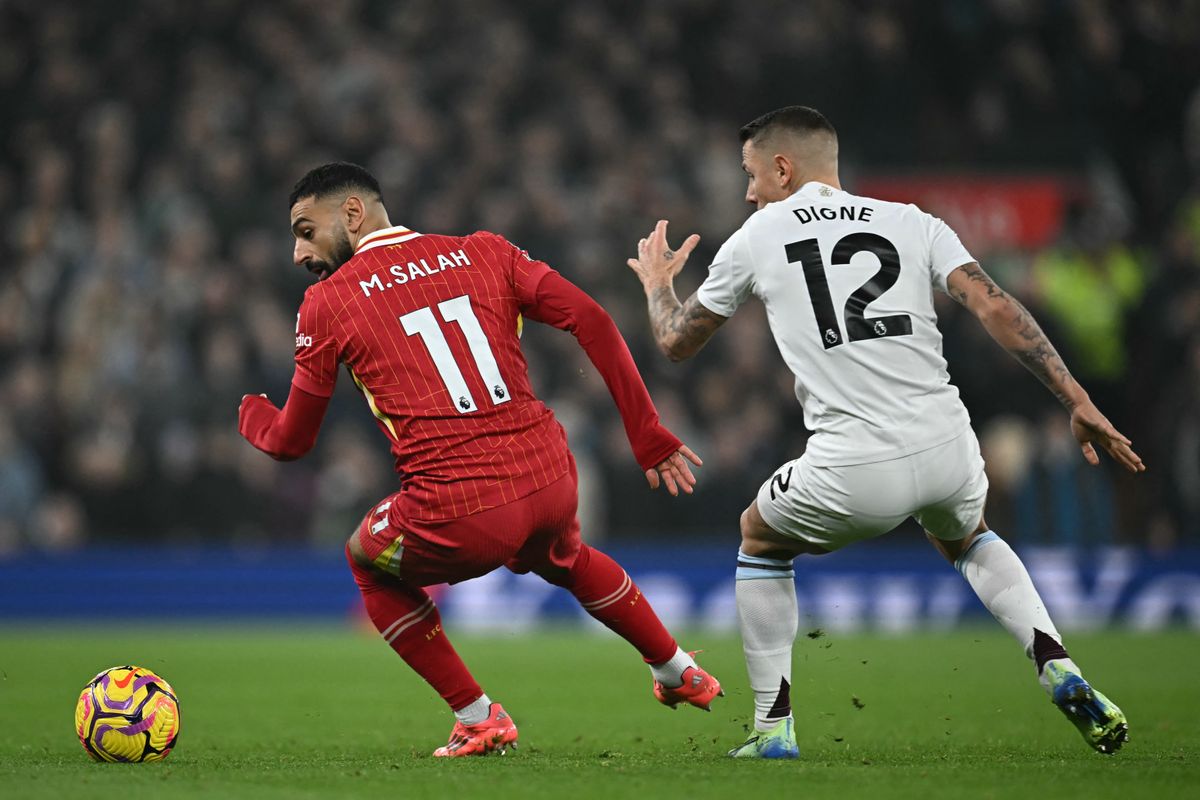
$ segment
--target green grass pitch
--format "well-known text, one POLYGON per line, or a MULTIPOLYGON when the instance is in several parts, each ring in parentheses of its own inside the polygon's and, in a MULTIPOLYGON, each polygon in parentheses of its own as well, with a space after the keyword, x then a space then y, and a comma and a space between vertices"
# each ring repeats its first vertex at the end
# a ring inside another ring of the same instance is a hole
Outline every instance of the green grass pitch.
POLYGON ((493 698, 504 703, 521 727, 520 750, 501 758, 434 760, 429 753, 445 741, 453 720, 437 698, 375 637, 347 627, 129 627, 0 627, 0 796, 11 797, 325 798, 329 797, 478 798, 838 798, 1123 798, 1200 796, 1200 681, 1200 635, 1183 631, 1144 635, 1112 632, 1069 636, 1070 649, 1091 680, 1125 709, 1133 740, 1114 758, 1095 754, 1044 697, 1021 653, 998 628, 896 637, 826 635, 797 641, 793 696, 802 758, 799 762, 733 762, 723 752, 744 738, 751 705, 738 639, 699 633, 684 637, 685 646, 705 648, 703 663, 722 679, 728 694, 710 715, 688 708, 673 712, 652 701, 648 673, 631 649, 613 636, 565 630, 485 638, 459 637, 459 648, 493 698), (143 765, 95 764, 86 757, 74 735, 71 714, 80 687, 100 668, 127 662, 154 668, 175 686, 181 699, 182 729, 178 747, 164 763, 143 765))

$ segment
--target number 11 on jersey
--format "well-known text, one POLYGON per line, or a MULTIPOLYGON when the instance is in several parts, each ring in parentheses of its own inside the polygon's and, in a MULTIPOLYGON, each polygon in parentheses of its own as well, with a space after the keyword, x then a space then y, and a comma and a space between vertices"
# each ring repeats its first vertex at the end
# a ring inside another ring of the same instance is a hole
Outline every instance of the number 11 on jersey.
MULTIPOLYGON (((442 330, 430 307, 426 306, 399 317, 406 334, 420 336, 426 347, 443 382, 456 411, 461 414, 475 412, 478 407, 442 330)), ((471 306, 468 294, 438 303, 437 307, 443 320, 448 323, 457 323, 463 333, 478 371, 486 386, 490 387, 490 398, 493 405, 505 404, 510 398, 508 388, 502 377, 490 344, 471 306)))

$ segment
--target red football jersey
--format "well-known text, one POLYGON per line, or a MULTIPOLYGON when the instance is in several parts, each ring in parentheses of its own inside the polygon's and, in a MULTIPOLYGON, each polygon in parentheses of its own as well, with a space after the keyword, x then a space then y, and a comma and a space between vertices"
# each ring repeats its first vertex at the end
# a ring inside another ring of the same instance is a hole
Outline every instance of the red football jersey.
MULTIPOLYGON (((495 234, 481 232, 463 237, 422 234, 395 226, 365 236, 354 256, 334 274, 308 288, 297 320, 295 386, 323 398, 332 395, 339 362, 345 364, 390 443, 403 484, 404 514, 413 519, 435 520, 459 518, 519 499, 555 481, 570 469, 565 433, 548 408, 533 394, 519 340, 522 312, 577 333, 576 322, 545 297, 538 298, 538 285, 555 272, 495 234)), ((677 440, 663 429, 624 346, 610 384, 640 459, 655 464, 679 446, 677 440)))

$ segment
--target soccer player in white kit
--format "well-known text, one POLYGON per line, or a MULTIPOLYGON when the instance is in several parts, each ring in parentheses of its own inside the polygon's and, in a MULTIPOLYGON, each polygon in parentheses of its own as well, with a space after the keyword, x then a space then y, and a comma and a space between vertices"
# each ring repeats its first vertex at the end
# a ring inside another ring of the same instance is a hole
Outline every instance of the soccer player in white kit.
POLYGON ((931 543, 956 566, 991 613, 1020 642, 1052 700, 1099 753, 1113 754, 1127 738, 1128 723, 1119 708, 1087 683, 1069 655, 1020 559, 983 519, 987 482, 979 447, 955 385, 950 384, 933 306, 933 290, 944 291, 970 310, 992 337, 1049 387, 1070 414, 1070 426, 1088 463, 1098 465, 1097 444, 1131 472, 1144 471, 1142 460, 1089 399, 1028 311, 987 276, 947 224, 913 206, 850 195, 839 186, 837 133, 825 117, 809 107, 791 106, 767 114, 741 128, 743 167, 749 177, 746 201, 759 209, 720 248, 700 289, 681 304, 672 283, 700 238, 692 234, 676 252, 667 245, 665 220, 638 246, 638 258, 627 261, 645 288, 653 330, 660 348, 675 362, 692 356, 751 293, 764 302, 774 339, 795 377, 795 392, 812 435, 804 455, 774 471, 742 516, 735 593, 754 701, 756 731, 729 755, 737 757, 798 758, 789 694, 793 643, 799 626, 792 560, 800 554, 822 554, 888 532, 910 515, 923 526, 931 543))

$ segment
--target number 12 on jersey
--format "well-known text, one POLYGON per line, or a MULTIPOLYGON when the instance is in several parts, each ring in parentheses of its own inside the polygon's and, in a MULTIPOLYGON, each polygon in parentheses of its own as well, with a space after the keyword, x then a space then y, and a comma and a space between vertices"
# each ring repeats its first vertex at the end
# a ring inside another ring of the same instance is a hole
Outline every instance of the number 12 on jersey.
MULTIPOLYGON (((442 330, 430 307, 426 306, 399 317, 406 334, 420 336, 428 351, 457 412, 463 414, 474 412, 478 407, 442 330)), ((494 406, 510 401, 508 388, 502 377, 490 344, 471 306, 469 295, 462 295, 437 304, 438 311, 445 323, 457 323, 464 335, 476 367, 486 386, 490 387, 490 399, 494 406)))
MULTIPOLYGON (((862 251, 873 253, 880 262, 879 270, 847 298, 843 315, 850 342, 913 334, 910 315, 900 314, 869 318, 865 316, 866 308, 895 285, 901 270, 899 255, 893 243, 873 233, 861 232, 843 236, 832 249, 831 267, 848 266, 853 256, 862 251)), ((814 238, 787 244, 785 248, 788 263, 801 263, 821 340, 826 351, 844 342, 834 307, 818 240, 814 238)))

